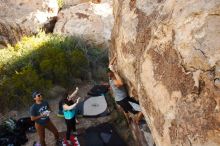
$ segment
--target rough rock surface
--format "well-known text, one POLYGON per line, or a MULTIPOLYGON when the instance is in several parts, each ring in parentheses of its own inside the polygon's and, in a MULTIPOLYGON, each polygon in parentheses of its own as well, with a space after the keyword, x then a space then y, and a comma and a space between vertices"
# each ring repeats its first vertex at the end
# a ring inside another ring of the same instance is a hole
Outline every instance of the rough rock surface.
POLYGON ((63 0, 63 2, 64 8, 71 7, 69 6, 74 6, 79 4, 88 2, 99 3, 105 0, 63 0))
POLYGON ((115 54, 117 57, 117 70, 129 87, 129 93, 140 100, 142 110, 150 128, 157 146, 193 146, 220 146, 220 140, 220 80, 220 0, 197 0, 187 1, 181 0, 177 1, 173 0, 113 0, 113 10, 115 21, 112 33, 112 42, 111 55, 115 54))
POLYGON ((57 15, 58 11, 58 7, 57 2, 56 0, 1 0, 0 3, 0 48, 7 45, 8 43, 11 44, 15 44, 22 36, 31 34, 35 33, 46 24, 48 23, 49 19, 57 15))
POLYGON ((54 29, 54 33, 61 34, 69 36, 73 36, 78 37, 86 41, 90 44, 94 44, 101 47, 108 47, 108 43, 111 37, 111 31, 113 26, 113 22, 112 7, 111 1, 107 2, 104 2, 95 4, 90 2, 86 3, 79 4, 63 10, 59 12, 58 17, 58 19, 54 29))

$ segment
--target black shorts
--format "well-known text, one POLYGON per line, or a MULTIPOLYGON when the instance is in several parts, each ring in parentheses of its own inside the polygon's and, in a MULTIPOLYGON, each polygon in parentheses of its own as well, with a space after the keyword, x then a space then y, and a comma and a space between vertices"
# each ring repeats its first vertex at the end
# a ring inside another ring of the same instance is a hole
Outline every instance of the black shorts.
POLYGON ((130 105, 129 101, 132 102, 139 104, 139 103, 132 98, 131 97, 128 97, 124 98, 124 99, 120 101, 116 101, 116 103, 122 107, 126 114, 127 113, 129 112, 135 114, 139 113, 139 111, 134 110, 132 106, 130 105))

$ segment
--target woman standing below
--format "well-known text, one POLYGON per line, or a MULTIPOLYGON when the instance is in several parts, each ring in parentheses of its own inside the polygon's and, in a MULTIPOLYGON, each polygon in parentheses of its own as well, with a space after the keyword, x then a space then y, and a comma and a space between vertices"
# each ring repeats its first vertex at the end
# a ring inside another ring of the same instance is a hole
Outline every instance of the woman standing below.
POLYGON ((75 134, 76 132, 76 121, 75 117, 76 113, 76 107, 79 102, 80 98, 79 96, 76 100, 76 95, 78 91, 78 86, 76 89, 70 96, 66 93, 64 97, 63 105, 63 109, 65 121, 67 126, 66 139, 68 143, 69 144, 71 145, 70 137, 71 133, 72 130, 75 134))

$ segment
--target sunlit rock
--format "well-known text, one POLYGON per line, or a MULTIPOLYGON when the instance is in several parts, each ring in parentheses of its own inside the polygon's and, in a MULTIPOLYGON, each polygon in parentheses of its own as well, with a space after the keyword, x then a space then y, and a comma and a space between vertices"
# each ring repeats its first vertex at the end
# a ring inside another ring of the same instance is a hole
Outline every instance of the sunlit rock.
POLYGON ((73 6, 67 9, 61 10, 58 15, 58 19, 54 29, 54 33, 58 34, 62 34, 68 36, 75 36, 80 38, 84 40, 88 43, 90 44, 94 44, 101 47, 108 47, 111 36, 111 32, 113 24, 113 20, 112 7, 111 1, 108 2, 96 3, 91 2, 79 4, 75 6, 73 6))
POLYGON ((110 51, 111 56, 116 54, 117 60, 116 64, 119 72, 123 79, 128 85, 131 95, 134 93, 139 100, 144 114, 154 138, 157 146, 216 146, 220 145, 220 132, 219 127, 220 123, 219 116, 220 96, 219 92, 220 82, 219 66, 220 56, 220 1, 216 0, 209 0, 211 1, 201 0, 187 1, 181 0, 177 1, 173 0, 113 0, 113 10, 115 22, 112 33, 112 47, 110 51))
POLYGON ((79 4, 88 2, 99 3, 104 0, 63 0, 63 2, 64 8, 71 7, 69 6, 74 6, 79 4))

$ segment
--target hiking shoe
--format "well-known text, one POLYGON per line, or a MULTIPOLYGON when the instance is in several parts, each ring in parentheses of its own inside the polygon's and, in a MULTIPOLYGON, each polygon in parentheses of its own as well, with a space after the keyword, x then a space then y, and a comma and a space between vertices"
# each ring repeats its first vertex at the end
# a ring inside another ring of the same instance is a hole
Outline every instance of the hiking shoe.
POLYGON ((72 142, 69 140, 67 140, 68 145, 73 146, 74 146, 72 142))
POLYGON ((33 146, 41 146, 40 143, 39 143, 35 141, 34 140, 33 146))

